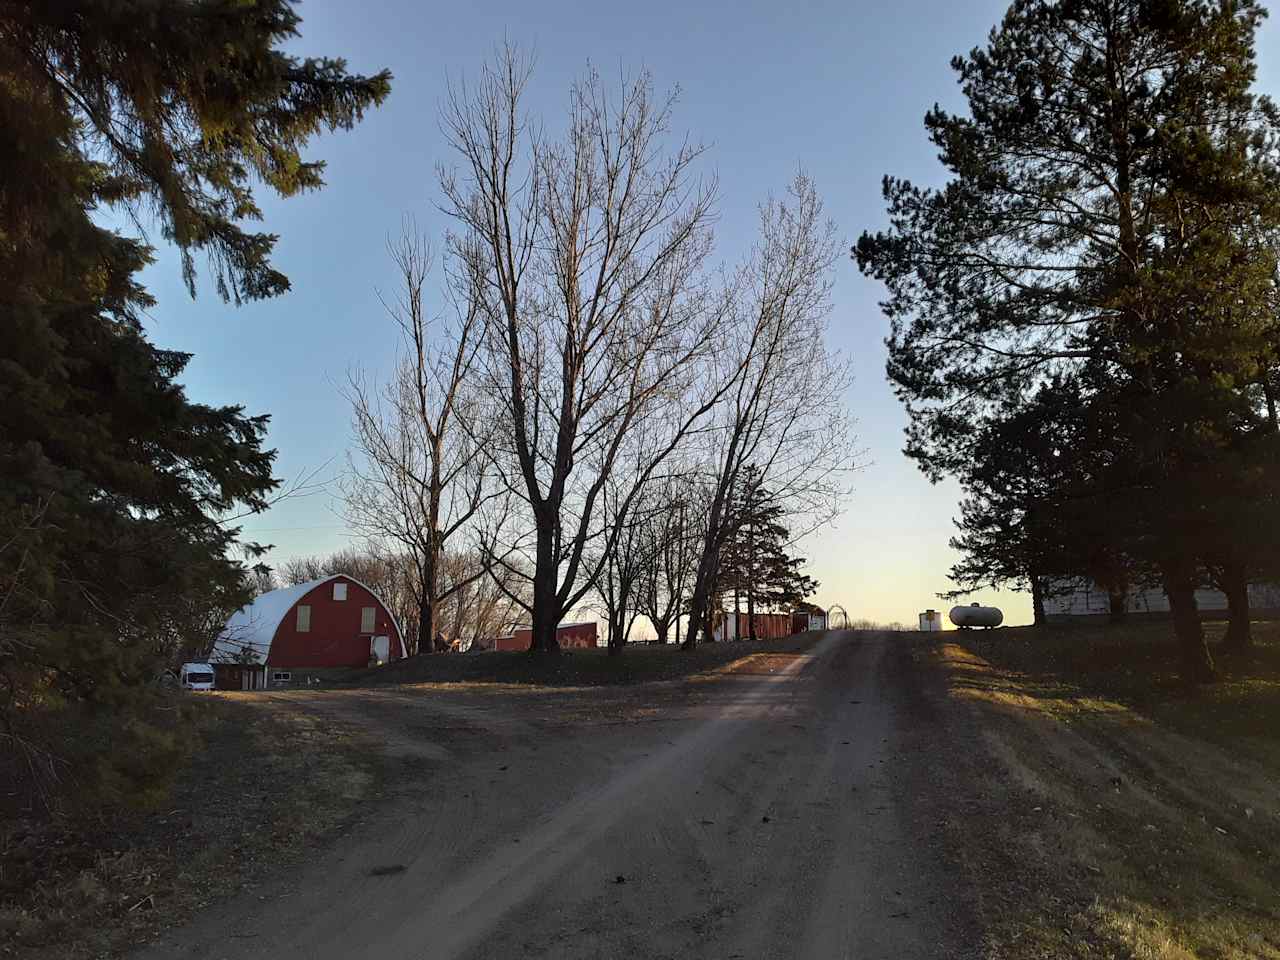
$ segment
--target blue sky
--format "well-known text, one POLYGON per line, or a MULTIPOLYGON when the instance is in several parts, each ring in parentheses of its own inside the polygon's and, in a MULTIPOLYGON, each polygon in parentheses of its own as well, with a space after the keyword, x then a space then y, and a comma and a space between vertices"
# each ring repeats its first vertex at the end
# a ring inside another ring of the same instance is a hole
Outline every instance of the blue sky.
MULTIPOLYGON (((270 444, 279 450, 277 473, 287 479, 325 465, 330 478, 344 468, 350 412, 339 391, 350 366, 386 371, 395 350, 395 335, 375 292, 395 288, 383 243, 408 212, 429 232, 443 227, 435 208, 435 163, 450 160, 436 121, 447 77, 471 74, 505 37, 537 53, 529 106, 554 129, 563 117, 568 85, 591 62, 605 74, 649 69, 659 89, 682 88, 673 126, 710 146, 706 164, 720 179, 719 256, 732 262, 752 240, 757 204, 802 168, 812 176, 846 241, 884 222, 879 183, 885 172, 937 184, 942 172, 923 133, 922 116, 931 105, 961 106, 949 59, 981 42, 1008 4, 989 1, 902 0, 893 4, 751 2, 604 4, 490 2, 477 9, 393 0, 305 0, 298 54, 344 56, 353 71, 393 70, 392 97, 353 131, 314 140, 308 155, 328 161, 326 190, 286 202, 260 192, 267 229, 280 235, 274 261, 293 281, 290 295, 237 309, 221 303, 206 283, 193 303, 186 295, 175 255, 161 243, 144 280, 159 300, 149 330, 156 343, 196 354, 184 377, 194 400, 243 404, 250 413, 271 413, 270 444)), ((883 377, 887 323, 876 306, 882 290, 847 261, 838 267, 831 344, 851 359, 855 380, 848 397, 865 463, 842 519, 804 543, 822 603, 842 603, 854 617, 910 622, 946 588, 957 487, 931 484, 900 454, 905 416, 883 377)), ((245 524, 246 536, 277 545, 268 562, 340 548, 350 542, 334 490, 286 502, 245 524)), ((1280 23, 1267 22, 1261 40, 1260 88, 1279 90, 1280 23)), ((1004 606, 1008 623, 1029 621, 1031 605, 1025 595, 977 596, 1004 606)))

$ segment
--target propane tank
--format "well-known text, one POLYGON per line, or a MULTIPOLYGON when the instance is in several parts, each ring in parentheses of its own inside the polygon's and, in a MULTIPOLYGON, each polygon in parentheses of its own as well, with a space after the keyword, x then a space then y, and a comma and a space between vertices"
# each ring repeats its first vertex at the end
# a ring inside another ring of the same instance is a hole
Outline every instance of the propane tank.
POLYGON ((999 626, 1003 620, 1003 615, 1000 609, 993 607, 985 607, 975 602, 967 606, 956 605, 949 612, 949 618, 954 625, 962 629, 977 627, 993 628, 999 626))

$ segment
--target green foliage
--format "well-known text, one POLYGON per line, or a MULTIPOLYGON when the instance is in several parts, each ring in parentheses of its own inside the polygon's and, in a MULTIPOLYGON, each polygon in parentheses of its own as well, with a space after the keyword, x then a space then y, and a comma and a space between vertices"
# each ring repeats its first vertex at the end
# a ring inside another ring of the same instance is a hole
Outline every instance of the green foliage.
MULTIPOLYGON (((241 222, 259 218, 250 185, 255 178, 283 196, 320 186, 321 164, 302 160, 299 150, 320 129, 346 128, 387 95, 389 78, 348 76, 340 60, 296 60, 275 48, 295 34, 298 20, 289 2, 85 0, 75 3, 0 5, 0 176, 0 309, 6 336, 0 339, 0 706, 10 747, 23 743, 24 711, 83 700, 124 719, 140 711, 138 691, 248 596, 246 570, 235 554, 259 552, 225 518, 262 509, 277 483, 270 473, 275 452, 263 448, 268 418, 191 402, 178 381, 190 356, 156 347, 145 335, 141 318, 157 304, 135 279, 152 254, 145 244, 101 227, 94 215, 104 207, 155 218, 182 253, 184 275, 194 294, 194 253, 207 254, 219 294, 233 301, 280 294, 288 282, 268 261, 274 237, 245 231, 241 222)), ((141 721, 126 725, 116 747, 144 764, 168 764, 174 746, 141 721)), ((127 764, 101 772, 105 791, 122 795, 150 778, 127 764)))
POLYGON ((932 109, 925 125, 953 179, 939 191, 885 178, 891 229, 862 236, 853 252, 861 268, 889 288, 884 308, 892 320, 888 374, 910 414, 907 449, 933 479, 955 474, 968 492, 959 545, 969 554, 958 570, 960 584, 1027 579, 1042 562, 1088 575, 1088 547, 1122 566, 1154 568, 1185 597, 1198 565, 1221 547, 1229 516, 1246 502, 1259 526, 1275 529, 1274 496, 1276 429, 1272 389, 1277 368, 1277 227, 1280 223, 1279 118, 1271 101, 1254 95, 1254 35, 1264 11, 1250 0, 1222 5, 1191 0, 1018 0, 984 47, 953 61, 969 106, 967 117, 932 109))
POLYGON ((343 59, 291 57, 277 48, 297 36, 300 19, 291 0, 203 0, 175 3, 164 0, 81 0, 77 2, 5 4, 0 10, 4 38, 0 59, 7 141, 31 147, 9 152, 3 181, 28 186, 17 203, 27 210, 5 210, 4 227, 38 231, 50 223, 46 215, 47 191, 56 185, 73 187, 65 201, 122 204, 157 216, 164 235, 182 251, 184 276, 195 293, 194 250, 207 253, 220 295, 237 301, 277 295, 288 288, 288 280, 268 263, 274 235, 246 232, 238 222, 262 218, 250 186, 255 177, 283 197, 322 187, 323 162, 304 160, 300 151, 309 138, 323 130, 350 129, 368 107, 381 103, 390 91, 388 71, 370 77, 348 75, 343 59))
POLYGON ((746 597, 751 610, 793 610, 818 588, 818 582, 802 572, 805 558, 790 556, 791 536, 783 522, 785 513, 777 498, 763 487, 761 473, 756 466, 747 466, 729 506, 731 533, 721 551, 719 566, 719 590, 746 597))

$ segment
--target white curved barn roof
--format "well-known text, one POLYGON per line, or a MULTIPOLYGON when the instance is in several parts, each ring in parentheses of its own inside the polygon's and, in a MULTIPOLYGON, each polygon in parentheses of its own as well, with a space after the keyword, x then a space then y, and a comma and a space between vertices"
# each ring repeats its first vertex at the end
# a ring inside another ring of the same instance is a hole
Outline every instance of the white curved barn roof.
POLYGON ((403 645, 403 635, 394 614, 374 590, 355 578, 345 574, 336 574, 326 577, 263 593, 230 617, 215 642, 211 659, 223 661, 239 659, 242 651, 248 647, 256 663, 266 663, 275 632, 294 605, 315 588, 334 580, 343 579, 362 586, 381 603, 387 611, 403 645))
POLYGON ((304 596, 319 585, 338 577, 334 576, 303 583, 263 593, 231 616, 214 644, 215 659, 233 659, 247 646, 258 662, 265 663, 275 632, 289 611, 304 596))

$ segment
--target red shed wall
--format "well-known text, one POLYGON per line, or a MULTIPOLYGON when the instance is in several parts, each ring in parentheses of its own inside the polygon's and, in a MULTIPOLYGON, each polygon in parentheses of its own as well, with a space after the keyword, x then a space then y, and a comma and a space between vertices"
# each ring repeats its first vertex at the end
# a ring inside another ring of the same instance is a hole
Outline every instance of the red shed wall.
POLYGON ((285 616, 275 633, 267 662, 270 667, 363 667, 368 665, 371 636, 389 636, 389 659, 398 659, 404 656, 402 639, 389 611, 373 593, 349 578, 341 577, 321 584, 300 598, 285 616), (310 632, 297 632, 297 609, 298 605, 309 605, 311 609, 310 632), (374 633, 361 633, 361 608, 376 607, 374 633), (347 599, 333 600, 333 587, 338 581, 347 583, 347 599))
POLYGON ((557 631, 557 636, 562 649, 588 649, 597 647, 597 626, 594 622, 559 627, 557 631))
MULTIPOLYGON (((562 626, 557 629, 557 637, 562 649, 587 649, 596 647, 598 634, 596 622, 562 626)), ((515 629, 513 636, 496 638, 493 649, 501 651, 527 651, 532 641, 532 630, 528 628, 515 629)))
MULTIPOLYGON (((771 639, 789 636, 793 631, 793 619, 790 614, 780 613, 757 613, 754 615, 756 638, 761 639, 771 639)), ((738 612, 738 631, 736 639, 749 639, 751 622, 746 612, 738 612)), ((726 613, 726 626, 732 627, 733 611, 726 613)))

